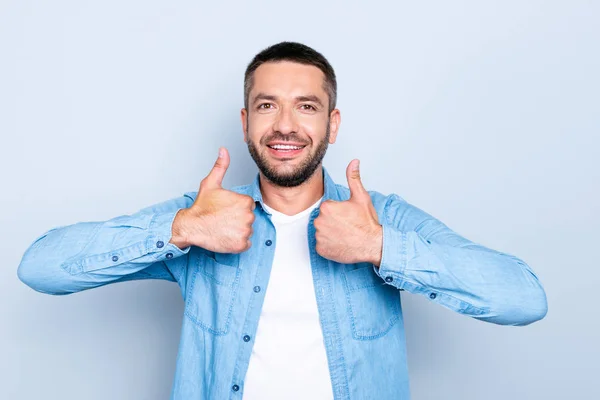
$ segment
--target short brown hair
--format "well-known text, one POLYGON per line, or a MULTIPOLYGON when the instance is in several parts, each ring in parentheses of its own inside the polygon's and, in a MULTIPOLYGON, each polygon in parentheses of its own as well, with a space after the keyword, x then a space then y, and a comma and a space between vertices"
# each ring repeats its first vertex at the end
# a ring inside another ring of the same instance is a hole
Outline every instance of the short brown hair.
POLYGON ((284 41, 266 48, 256 55, 247 67, 245 72, 244 81, 244 106, 248 110, 249 94, 253 84, 253 73, 262 63, 271 62, 288 61, 317 67, 325 74, 324 84, 324 88, 328 95, 329 99, 329 113, 335 108, 337 97, 337 84, 334 69, 323 55, 310 47, 300 43, 284 41))

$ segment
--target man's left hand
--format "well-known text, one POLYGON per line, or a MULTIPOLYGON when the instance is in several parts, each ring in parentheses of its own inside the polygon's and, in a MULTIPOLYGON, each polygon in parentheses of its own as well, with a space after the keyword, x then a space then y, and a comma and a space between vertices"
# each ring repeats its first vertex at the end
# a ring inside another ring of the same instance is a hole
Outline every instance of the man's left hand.
POLYGON ((314 220, 317 253, 325 258, 342 263, 370 262, 379 267, 382 255, 383 227, 379 224, 377 214, 367 190, 362 185, 359 172, 359 160, 355 159, 351 161, 347 168, 346 172, 350 194, 350 199, 346 201, 327 200, 321 203, 319 216, 314 220))

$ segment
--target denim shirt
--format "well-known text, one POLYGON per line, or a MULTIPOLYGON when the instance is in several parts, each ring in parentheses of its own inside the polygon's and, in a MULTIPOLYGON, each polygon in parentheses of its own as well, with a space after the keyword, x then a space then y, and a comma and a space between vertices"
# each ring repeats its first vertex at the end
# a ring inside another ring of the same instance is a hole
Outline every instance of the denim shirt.
MULTIPOLYGON (((323 258, 316 251, 314 220, 319 214, 318 206, 312 213, 307 227, 311 269, 334 399, 410 399, 405 338, 400 291, 424 296, 432 302, 469 317, 494 324, 523 326, 543 318, 547 312, 547 301, 543 287, 532 269, 521 259, 474 243, 452 231, 441 222, 397 196, 368 191, 383 229, 383 248, 380 268, 368 262, 344 264, 323 258)), ((171 399, 242 399, 246 374, 277 243, 275 229, 263 205, 258 174, 252 184, 236 187, 230 190, 253 197, 256 203, 251 249, 238 254, 217 253, 194 246, 181 249, 170 243, 172 223, 178 210, 191 206, 198 193, 193 192, 143 209, 131 215, 124 215, 102 222, 83 222, 51 229, 36 239, 26 251, 18 269, 18 277, 35 291, 57 295, 68 294, 112 283, 138 279, 165 279, 179 284, 185 303, 185 308, 171 399)), ((324 167, 324 199, 349 200, 349 188, 334 183, 324 167)))

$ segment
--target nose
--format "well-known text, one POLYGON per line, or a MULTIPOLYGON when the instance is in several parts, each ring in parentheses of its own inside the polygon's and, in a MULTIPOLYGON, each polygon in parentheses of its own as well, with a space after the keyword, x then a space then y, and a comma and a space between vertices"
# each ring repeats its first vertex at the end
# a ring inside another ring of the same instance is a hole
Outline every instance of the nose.
POLYGON ((296 117, 292 108, 288 107, 281 107, 280 111, 277 114, 274 124, 273 129, 283 134, 297 133, 298 130, 297 125, 296 117))

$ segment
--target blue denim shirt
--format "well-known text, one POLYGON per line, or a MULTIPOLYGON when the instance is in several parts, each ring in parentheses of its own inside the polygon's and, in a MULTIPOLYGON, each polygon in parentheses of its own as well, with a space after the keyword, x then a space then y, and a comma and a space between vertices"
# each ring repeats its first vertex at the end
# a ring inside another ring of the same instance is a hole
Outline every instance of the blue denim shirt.
MULTIPOLYGON (((307 229, 313 280, 333 391, 335 399, 410 399, 404 327, 399 290, 413 293, 466 316, 497 324, 522 326, 543 318, 547 311, 546 294, 536 275, 524 261, 514 256, 487 248, 458 235, 441 222, 396 195, 369 191, 383 229, 383 248, 380 268, 369 263, 343 264, 323 258, 315 251, 314 219, 319 215, 319 207, 312 212, 307 229)), ((26 284, 39 292, 58 295, 72 293, 112 283, 138 279, 165 279, 178 283, 185 301, 181 338, 171 399, 242 399, 244 391, 244 382, 277 243, 275 229, 263 205, 258 176, 252 184, 235 187, 233 191, 251 196, 256 203, 251 249, 239 254, 215 253, 192 245, 182 250, 170 243, 172 222, 178 210, 191 206, 197 194, 193 192, 143 209, 131 215, 125 215, 101 222, 84 222, 52 229, 35 240, 25 253, 18 270, 18 276, 26 284)), ((334 183, 324 167, 324 200, 348 200, 349 188, 334 183)))

